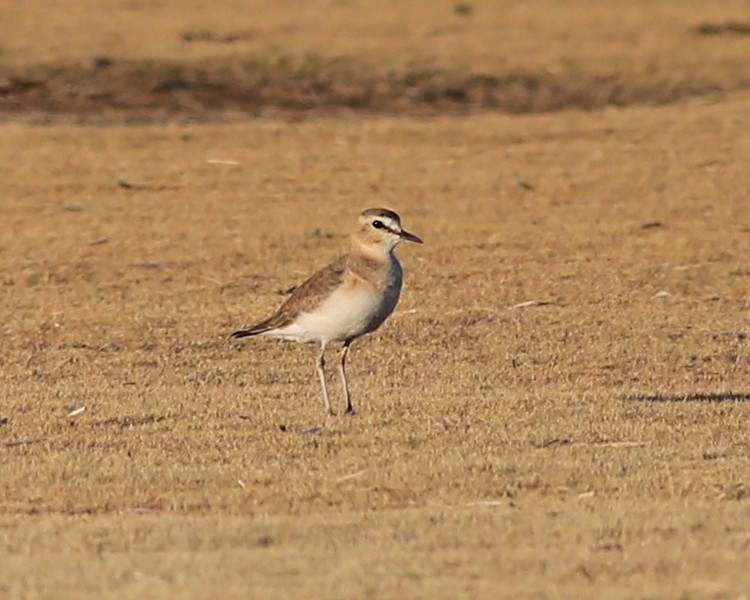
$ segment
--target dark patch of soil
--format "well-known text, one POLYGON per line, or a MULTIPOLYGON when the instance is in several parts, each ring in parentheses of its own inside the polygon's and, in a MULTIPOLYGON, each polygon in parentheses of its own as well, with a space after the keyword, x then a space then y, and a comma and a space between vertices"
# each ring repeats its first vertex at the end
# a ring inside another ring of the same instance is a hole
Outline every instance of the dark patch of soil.
MULTIPOLYGON (((348 64, 308 59, 297 65, 281 61, 271 65, 249 63, 238 66, 207 66, 197 67, 154 62, 143 63, 121 62, 105 57, 95 57, 87 67, 74 66, 20 73, 0 73, 0 119, 21 115, 32 115, 48 120, 61 117, 84 121, 131 122, 182 119, 201 121, 280 113, 293 115, 357 112, 379 114, 412 114, 463 113, 489 110, 513 113, 537 113, 573 108, 592 110, 611 105, 664 104, 694 95, 704 95, 725 89, 715 83, 696 81, 675 82, 653 81, 634 81, 617 74, 605 76, 573 76, 527 73, 495 75, 419 70, 376 76, 348 64)), ((738 80, 732 89, 746 88, 750 82, 738 80)))
POLYGON ((750 22, 729 21, 722 23, 716 23, 708 22, 702 23, 695 28, 695 32, 699 35, 727 35, 750 36, 750 22))

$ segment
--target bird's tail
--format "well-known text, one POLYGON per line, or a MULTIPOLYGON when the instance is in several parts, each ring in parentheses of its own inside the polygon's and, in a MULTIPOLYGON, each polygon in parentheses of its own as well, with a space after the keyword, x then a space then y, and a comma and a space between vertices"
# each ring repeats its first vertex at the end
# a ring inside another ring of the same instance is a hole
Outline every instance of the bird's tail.
POLYGON ((246 329, 239 330, 232 333, 231 336, 233 338, 242 338, 256 335, 261 334, 270 330, 274 328, 271 324, 271 320, 269 319, 246 329))
POLYGON ((241 338, 256 335, 256 332, 252 331, 252 329, 247 329, 243 330, 239 330, 232 333, 230 337, 233 338, 241 338))

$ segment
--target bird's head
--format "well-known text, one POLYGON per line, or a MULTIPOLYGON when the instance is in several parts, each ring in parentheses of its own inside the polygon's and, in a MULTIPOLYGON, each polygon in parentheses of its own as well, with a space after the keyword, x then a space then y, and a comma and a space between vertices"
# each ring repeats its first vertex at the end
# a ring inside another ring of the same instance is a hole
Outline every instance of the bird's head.
POLYGON ((421 244, 422 240, 417 236, 403 229, 399 215, 391 210, 380 208, 373 208, 363 211, 359 217, 357 229, 354 234, 354 240, 367 251, 378 254, 391 252, 402 240, 421 244))

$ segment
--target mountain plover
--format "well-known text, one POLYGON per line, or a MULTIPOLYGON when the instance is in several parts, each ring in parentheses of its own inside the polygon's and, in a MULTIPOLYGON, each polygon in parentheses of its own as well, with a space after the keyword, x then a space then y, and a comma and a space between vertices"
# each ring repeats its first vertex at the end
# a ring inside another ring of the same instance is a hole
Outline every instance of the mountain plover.
POLYGON ((232 333, 233 338, 261 335, 292 341, 321 343, 316 365, 322 389, 326 414, 334 414, 329 399, 325 375, 325 353, 328 343, 343 342, 338 367, 344 394, 346 413, 354 413, 346 377, 345 364, 349 348, 354 340, 377 329, 393 311, 399 299, 403 277, 402 267, 394 254, 395 247, 402 241, 423 243, 419 237, 402 229, 400 218, 394 211, 378 208, 362 211, 352 236, 349 252, 315 274, 293 290, 292 295, 273 316, 250 327, 232 333))

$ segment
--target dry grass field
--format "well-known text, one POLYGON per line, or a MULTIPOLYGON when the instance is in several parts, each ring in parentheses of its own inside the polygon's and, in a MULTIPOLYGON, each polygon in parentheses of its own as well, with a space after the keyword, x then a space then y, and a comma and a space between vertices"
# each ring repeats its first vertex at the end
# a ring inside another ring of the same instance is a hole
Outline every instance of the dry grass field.
POLYGON ((41 0, 0 9, 0 316, 0 598, 747 598, 750 594, 750 305, 750 135, 750 38, 741 32, 748 2, 583 2, 370 4, 351 0, 269 6, 231 2, 74 2, 63 14, 41 0), (389 103, 384 111, 316 113, 282 104, 257 118, 200 104, 171 113, 169 104, 54 105, 20 94, 15 83, 63 65, 68 76, 94 55, 155 64, 215 64, 231 68, 249 56, 270 61, 341 57, 375 75, 436 61, 451 72, 549 72, 576 80, 591 93, 613 72, 643 91, 670 84, 682 99, 646 95, 629 105, 510 115, 469 104, 461 111, 389 103), (426 244, 398 248, 407 276, 400 306, 383 328, 353 347, 349 371, 357 416, 324 419, 312 347, 260 339, 229 341, 230 332, 273 311, 293 285, 346 249, 348 231, 360 209, 376 206, 392 207, 426 244))

